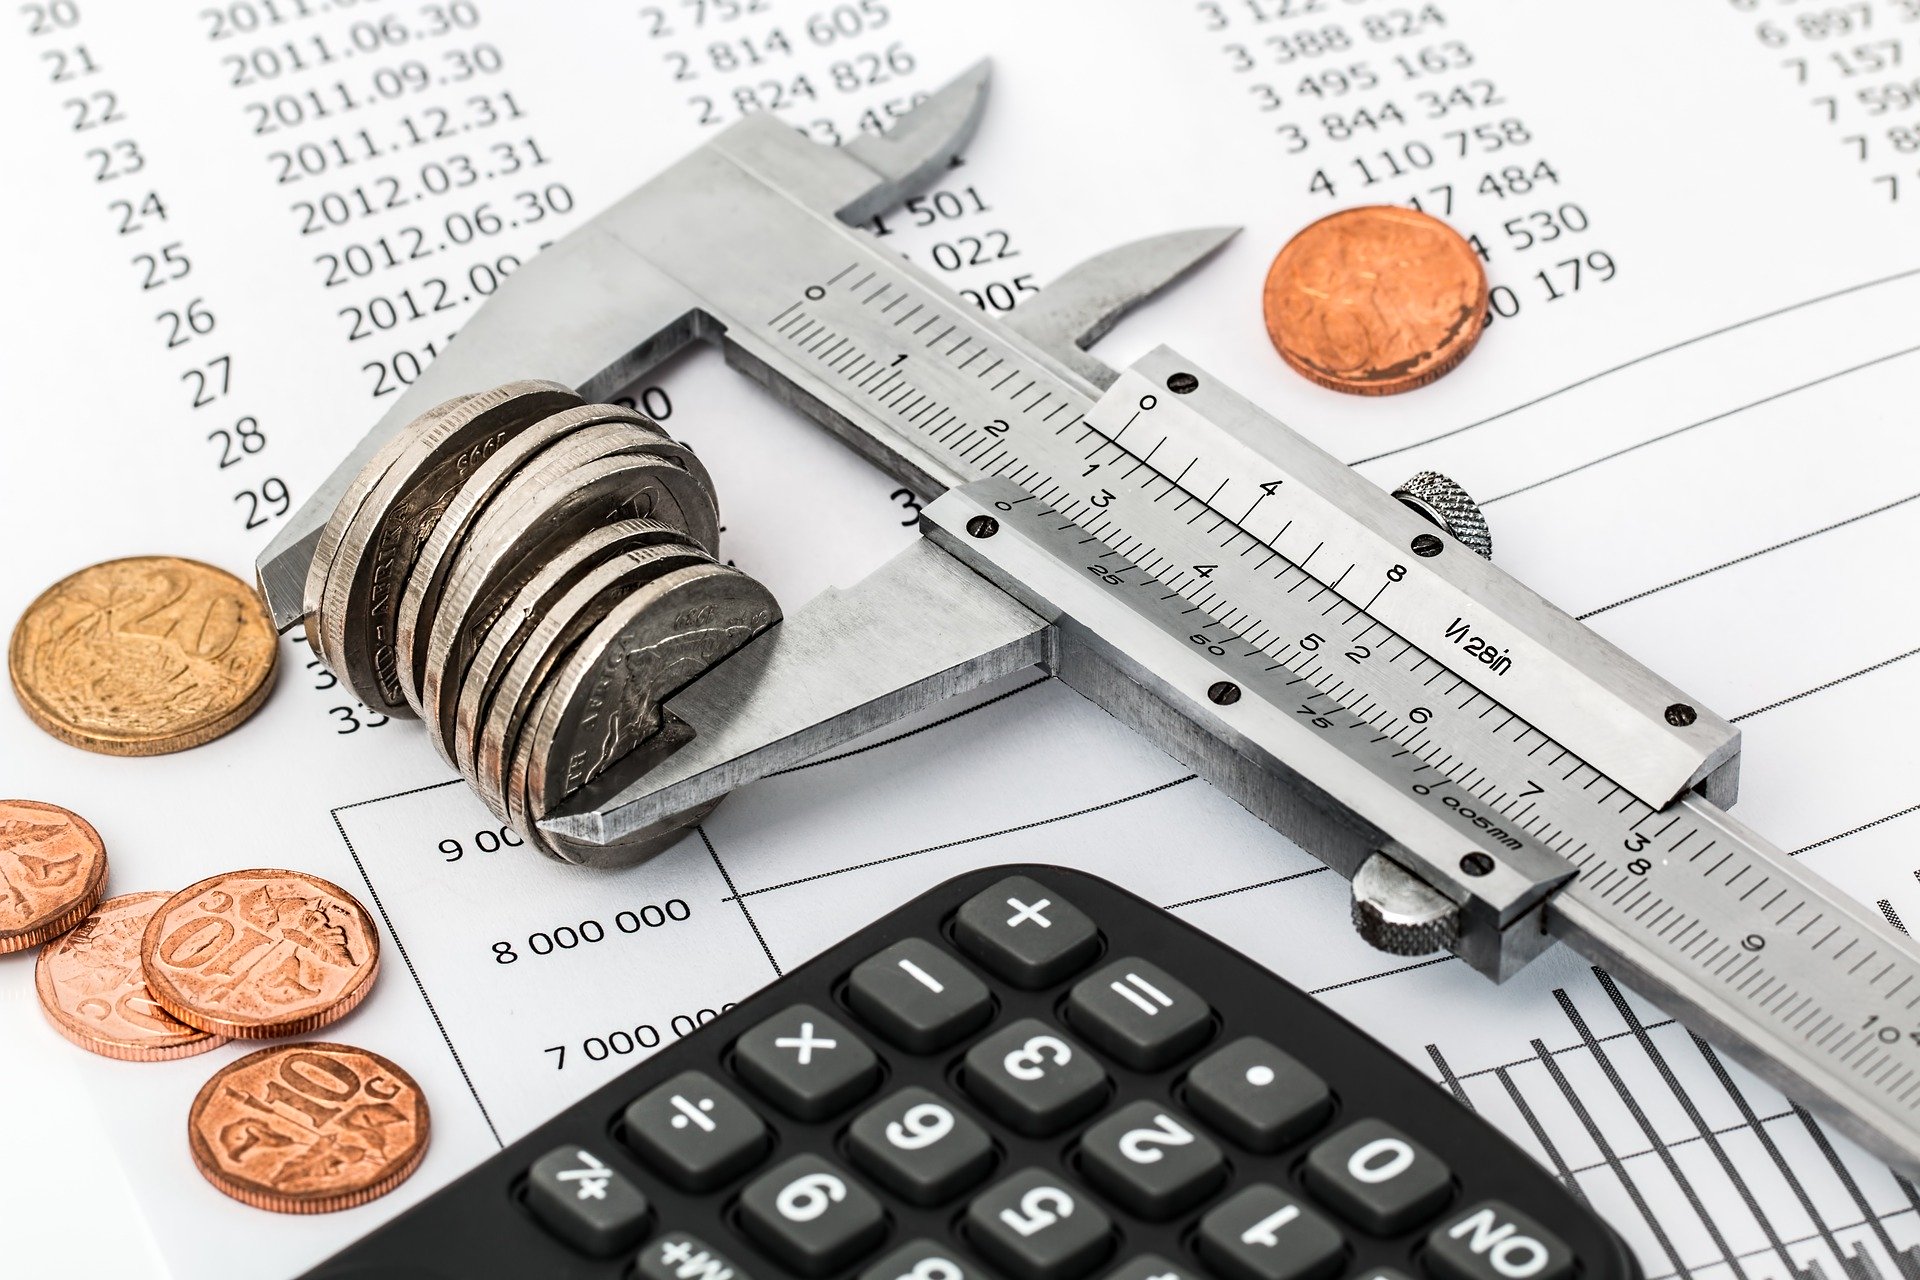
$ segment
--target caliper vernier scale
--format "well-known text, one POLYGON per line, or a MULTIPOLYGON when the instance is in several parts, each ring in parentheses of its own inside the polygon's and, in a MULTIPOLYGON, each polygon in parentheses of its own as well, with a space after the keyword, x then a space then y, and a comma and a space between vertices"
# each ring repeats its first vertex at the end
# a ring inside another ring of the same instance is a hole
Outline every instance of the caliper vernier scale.
POLYGON ((886 135, 827 150, 764 114, 741 121, 525 265, 475 316, 261 556, 260 577, 278 625, 295 624, 318 529, 365 458, 420 411, 448 397, 522 376, 558 379, 605 399, 696 337, 718 343, 731 362, 929 499, 921 540, 853 587, 828 591, 667 702, 686 747, 603 775, 545 824, 574 840, 601 844, 1004 674, 1039 664, 1354 881, 1356 923, 1372 943, 1404 955, 1448 948, 1486 975, 1503 980, 1557 937, 1615 972, 1882 1157, 1920 1173, 1920 955, 1911 942, 1721 810, 1734 797, 1738 731, 1468 549, 1444 485, 1390 496, 1164 346, 1117 374, 1085 351, 1122 313, 1213 252, 1231 232, 1189 231, 1129 245, 1081 264, 1007 318, 986 317, 854 226, 943 173, 971 135, 986 95, 984 64, 929 99, 886 135))

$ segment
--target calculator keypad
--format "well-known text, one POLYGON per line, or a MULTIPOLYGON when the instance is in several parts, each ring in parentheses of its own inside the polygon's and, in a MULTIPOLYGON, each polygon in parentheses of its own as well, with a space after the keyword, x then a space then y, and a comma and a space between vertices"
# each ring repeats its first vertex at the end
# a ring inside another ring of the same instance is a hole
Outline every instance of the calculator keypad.
POLYGON ((892 1043, 911 1052, 926 1053, 943 1048, 982 1026, 991 1015, 992 1001, 985 984, 948 953, 922 938, 909 938, 888 947, 854 968, 848 983, 848 1002, 859 1016, 892 1043))
POLYGON ((969 899, 956 913, 953 932, 962 949, 1003 981, 1021 989, 1034 990, 1059 982, 1090 963, 1099 951, 1099 933, 1090 917, 1058 894, 1026 876, 1011 876, 969 899))
POLYGON ((1197 1269, 1187 1266, 1174 1264, 1158 1254, 1135 1255, 1105 1276, 1103 1280, 1201 1280, 1197 1269))
POLYGON ((751 1280, 750 1276, 735 1265, 728 1257, 697 1237, 683 1231, 672 1231, 650 1242, 637 1254, 633 1272, 642 1280, 751 1280))
POLYGON ((874 1248, 885 1233, 885 1215, 878 1200, 845 1171, 818 1156, 807 1154, 793 1157, 749 1182, 739 1199, 740 1221, 750 1237, 779 1262, 802 1275, 815 1276, 846 1267, 874 1248))
POLYGON ((1096 1110, 1107 1095, 1108 1075, 1088 1051, 1048 1023, 1028 1017, 1008 1025, 975 1045, 965 1057, 965 1086, 994 1117, 1020 1133, 1046 1137, 1096 1110))
POLYGON ((1327 1084, 1292 1057, 1260 1037, 1244 1036, 1206 1056, 1187 1074, 1184 1099, 1201 1119, 1241 1147, 1257 1153, 1272 1153, 1319 1128, 1333 1111, 1332 1096, 1327 1084))
POLYGON ((1574 1256, 1562 1241, 1527 1215, 1498 1200, 1487 1200, 1473 1205, 1443 1221, 1427 1235, 1426 1261, 1439 1280, 1564 1280, 1574 1269, 1574 1256))
POLYGON ((690 1191, 706 1191, 723 1184, 758 1162, 770 1142, 768 1127, 737 1095, 705 1072, 686 1071, 645 1094, 628 1106, 621 1117, 626 1141, 657 1174, 677 1186, 690 1191))
POLYGON ((1198 1131, 1199 1126, 1170 1108, 1143 1100, 1131 1103, 1092 1125, 1081 1139, 1081 1168, 1091 1183, 1132 1212, 1153 1221, 1164 1220, 1194 1205, 1223 1180, 1226 1165, 1220 1148, 1198 1131))
POLYGON ((1021 1170, 986 1190, 967 1207, 967 1231, 982 1253, 1017 1280, 1071 1280, 1085 1274, 1105 1258, 1111 1247, 1112 1221, 1086 1194, 1055 1173, 1035 1167, 1021 1170))
POLYGON ((1431 1152, 1383 1121, 1366 1118, 1332 1135, 1312 1148, 1305 1165, 1305 1179, 1310 1190, 1348 1221, 1376 1235, 1392 1234, 1419 1224, 1440 1210, 1451 1192, 1451 1170, 1431 1152))
POLYGON ((847 1146, 859 1169, 913 1204, 930 1206, 959 1194, 987 1176, 995 1161, 993 1144, 986 1131, 952 1101, 923 1088, 909 1087, 891 1095, 862 1113, 848 1129, 847 1146))
POLYGON ((607 1152, 568 1143, 549 1152, 534 1163, 527 1172, 526 1204, 545 1227, 582 1253, 602 1257, 610 1256, 639 1241, 652 1214, 648 1199, 635 1183, 609 1161, 607 1152))
POLYGON ((764 1021, 740 1037, 735 1046, 735 1068, 754 1090, 791 1116, 803 1120, 818 1120, 836 1114, 870 1092, 879 1076, 878 1060, 871 1049, 836 1019, 810 1004, 796 1004, 764 1021))
POLYGON ((1099 1048, 1138 1071, 1158 1069, 1180 1059, 1203 1043, 1210 1031, 1211 1009, 1200 996, 1156 965, 1137 957, 1124 957, 1103 967, 1074 986, 1068 1004, 1071 1024, 1099 1048))
POLYGON ((1227 1280, 1318 1280, 1336 1270, 1345 1248, 1340 1233, 1316 1211, 1293 1196, 1267 1183, 1255 1183, 1232 1196, 1201 1218, 1197 1241, 1202 1259, 1227 1280))
MULTIPOLYGON (((1571 1280, 1640 1280, 1624 1248, 1535 1163, 1310 998, 1102 882, 1054 867, 973 875, 908 907, 774 985, 710 1031, 694 1032, 369 1238, 372 1245, 415 1223, 412 1262, 475 1280, 568 1274, 587 1280, 1571 1280), (461 1213, 422 1216, 452 1198, 461 1213)), ((356 1247, 316 1277, 349 1280, 396 1259, 356 1247)))

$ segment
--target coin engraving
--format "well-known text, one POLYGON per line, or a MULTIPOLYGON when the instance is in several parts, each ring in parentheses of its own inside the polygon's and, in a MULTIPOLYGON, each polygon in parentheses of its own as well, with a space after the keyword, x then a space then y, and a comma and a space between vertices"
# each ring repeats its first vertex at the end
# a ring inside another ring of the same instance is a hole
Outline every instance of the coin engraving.
POLYGON ((24 800, 0 800, 0 954, 23 950, 66 932, 93 910, 104 888, 108 866, 104 845, 95 829, 78 815, 54 805, 24 800))
POLYGON ((202 1087, 189 1109, 189 1143, 195 1166, 219 1191, 251 1206, 287 1213, 331 1212, 369 1202, 400 1184, 420 1165, 430 1138, 430 1112, 419 1086, 405 1071, 381 1055, 342 1044, 311 1042, 266 1048, 227 1064, 202 1087))
POLYGON ((278 639, 254 589, 227 572, 189 559, 158 556, 113 560, 81 570, 49 588, 31 604, 13 632, 9 653, 11 683, 23 708, 38 726, 71 745, 107 754, 148 756, 202 744, 237 727, 265 700, 277 667, 278 639))
POLYGON ((141 943, 148 920, 171 895, 161 891, 122 895, 103 902, 78 925, 43 948, 36 963, 36 991, 44 1013, 61 1036, 94 1053, 127 1061, 160 1061, 200 1054, 225 1042, 222 1038, 181 1023, 159 1006, 147 988, 141 958, 141 943))
POLYGON ((1263 310, 1270 338, 1290 367, 1321 386, 1354 394, 1383 395, 1409 391, 1445 375, 1473 349, 1485 327, 1489 289, 1481 263, 1470 244, 1444 222, 1412 209, 1371 205, 1330 215, 1301 230, 1276 256, 1265 282, 1263 310))
POLYGON ((141 943, 145 974, 155 998, 170 1015, 194 1027, 235 1038, 264 1038, 305 1032, 343 1017, 368 994, 379 963, 378 934, 363 907, 347 892, 318 877, 284 870, 263 869, 217 874, 175 894, 152 916, 141 943))

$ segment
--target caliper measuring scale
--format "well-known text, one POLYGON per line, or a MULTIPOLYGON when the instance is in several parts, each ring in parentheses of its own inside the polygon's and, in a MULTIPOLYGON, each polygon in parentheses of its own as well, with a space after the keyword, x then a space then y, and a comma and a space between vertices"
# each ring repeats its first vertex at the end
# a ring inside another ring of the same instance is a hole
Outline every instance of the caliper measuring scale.
POLYGON ((1122 313, 1206 257, 1229 232, 1185 232, 1123 247, 1081 264, 1005 318, 983 315, 851 226, 940 174, 971 133, 986 91, 979 68, 924 103, 887 135, 823 150, 766 116, 743 120, 530 262, 495 294, 261 559, 261 579, 281 625, 292 624, 316 525, 365 455, 427 405, 513 377, 552 377, 604 398, 695 337, 928 498, 922 539, 855 586, 826 592, 665 703, 689 743, 644 773, 615 766, 543 824, 571 840, 600 845, 947 697, 1035 664, 1059 677, 1355 882, 1354 921, 1370 942, 1402 955, 1446 949, 1498 980, 1558 939, 1570 942, 1894 1165, 1920 1171, 1920 957, 1912 943, 1726 814, 1738 768, 1737 730, 1468 549, 1485 531, 1458 486, 1425 473, 1391 496, 1164 346, 1117 373, 1084 351, 1122 313))

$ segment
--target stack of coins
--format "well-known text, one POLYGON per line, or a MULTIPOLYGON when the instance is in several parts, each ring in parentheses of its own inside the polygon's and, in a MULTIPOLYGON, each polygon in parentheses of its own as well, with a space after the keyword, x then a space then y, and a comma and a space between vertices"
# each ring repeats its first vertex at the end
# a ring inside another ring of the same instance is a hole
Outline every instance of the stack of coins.
POLYGON ((578 845, 542 831, 538 823, 568 796, 626 758, 630 768, 659 758, 675 740, 660 711, 665 698, 779 620, 779 607, 764 586, 717 559, 719 524, 713 485, 700 460, 643 414, 616 405, 590 405, 559 384, 527 380, 446 402, 419 416, 374 456, 345 493, 321 535, 305 588, 307 635, 316 655, 370 707, 394 716, 420 718, 435 748, 530 845, 562 861, 599 866, 631 865, 664 848, 711 807, 677 817, 610 847, 578 845))

